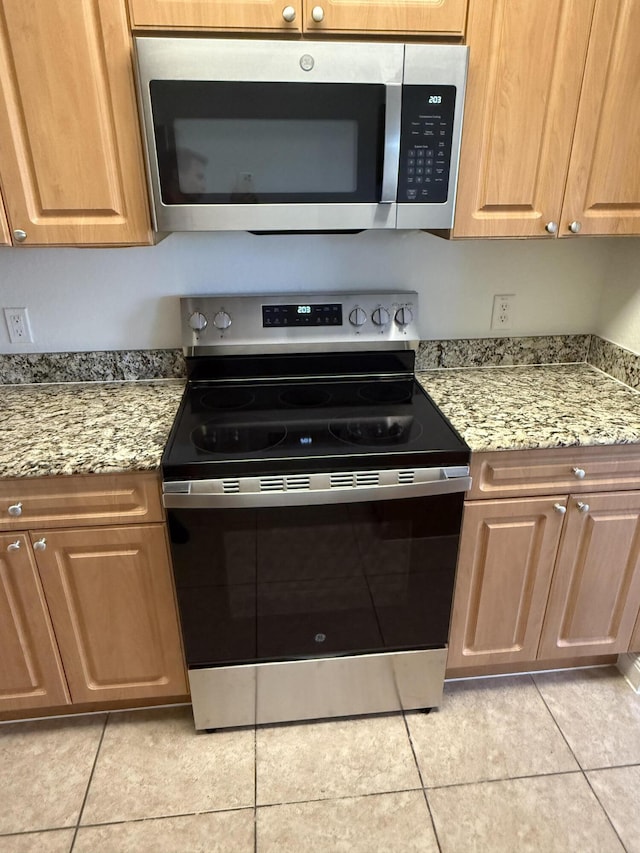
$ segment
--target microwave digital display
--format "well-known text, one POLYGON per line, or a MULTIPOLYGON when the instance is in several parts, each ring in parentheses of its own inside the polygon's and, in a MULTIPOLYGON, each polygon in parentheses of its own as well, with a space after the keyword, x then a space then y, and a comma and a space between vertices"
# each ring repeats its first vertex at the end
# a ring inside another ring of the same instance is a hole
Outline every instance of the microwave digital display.
POLYGON ((341 326, 343 322, 342 313, 342 304, 291 304, 262 306, 263 327, 275 327, 280 328, 294 326, 341 326))

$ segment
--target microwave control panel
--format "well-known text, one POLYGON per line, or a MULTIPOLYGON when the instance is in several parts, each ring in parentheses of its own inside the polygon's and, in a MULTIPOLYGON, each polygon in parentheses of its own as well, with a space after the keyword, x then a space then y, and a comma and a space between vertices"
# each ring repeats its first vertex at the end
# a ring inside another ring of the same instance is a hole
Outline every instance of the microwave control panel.
POLYGON ((397 202, 402 203, 445 203, 448 196, 456 86, 445 86, 404 85, 403 92, 400 161, 397 202))

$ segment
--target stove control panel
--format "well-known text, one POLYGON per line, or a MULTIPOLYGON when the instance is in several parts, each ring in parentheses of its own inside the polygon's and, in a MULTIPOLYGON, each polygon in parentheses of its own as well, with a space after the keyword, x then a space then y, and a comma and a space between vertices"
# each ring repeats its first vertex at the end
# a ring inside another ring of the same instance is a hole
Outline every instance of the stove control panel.
POLYGON ((206 295, 181 298, 182 340, 185 351, 194 351, 199 348, 268 346, 312 348, 316 345, 342 347, 366 345, 371 347, 397 345, 403 348, 417 344, 421 336, 418 327, 418 293, 411 291, 360 291, 340 293, 206 295))

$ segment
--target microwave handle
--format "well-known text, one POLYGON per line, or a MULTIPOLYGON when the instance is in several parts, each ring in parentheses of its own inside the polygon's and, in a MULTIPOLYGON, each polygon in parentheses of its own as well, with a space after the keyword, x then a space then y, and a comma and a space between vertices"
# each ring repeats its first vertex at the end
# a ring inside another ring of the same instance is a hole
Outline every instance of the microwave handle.
POLYGON ((400 147, 401 123, 402 89, 401 84, 389 84, 385 85, 386 93, 383 172, 380 204, 396 203, 397 194, 400 147))

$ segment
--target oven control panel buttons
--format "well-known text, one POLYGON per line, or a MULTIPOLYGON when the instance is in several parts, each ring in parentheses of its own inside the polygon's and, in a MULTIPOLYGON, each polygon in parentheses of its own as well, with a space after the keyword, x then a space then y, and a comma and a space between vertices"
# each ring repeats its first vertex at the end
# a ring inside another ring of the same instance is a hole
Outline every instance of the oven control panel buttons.
POLYGON ((214 317, 213 323, 216 329, 223 330, 227 329, 231 326, 232 322, 231 316, 225 311, 221 309, 214 317))
POLYGON ((382 307, 378 307, 373 311, 372 315, 372 319, 375 324, 379 326, 384 326, 388 324, 390 320, 390 314, 386 309, 382 307))
POLYGON ((360 307, 356 307, 350 312, 349 316, 349 320, 352 325, 356 327, 360 327, 364 325, 367 320, 367 316, 364 310, 360 307))
POLYGON ((410 308, 405 306, 398 309, 395 315, 395 321, 399 326, 403 327, 410 324, 413 319, 413 314, 410 308))
POLYGON ((196 311, 190 315, 189 320, 189 326, 195 331, 201 331, 205 329, 208 324, 208 320, 204 314, 196 311))

